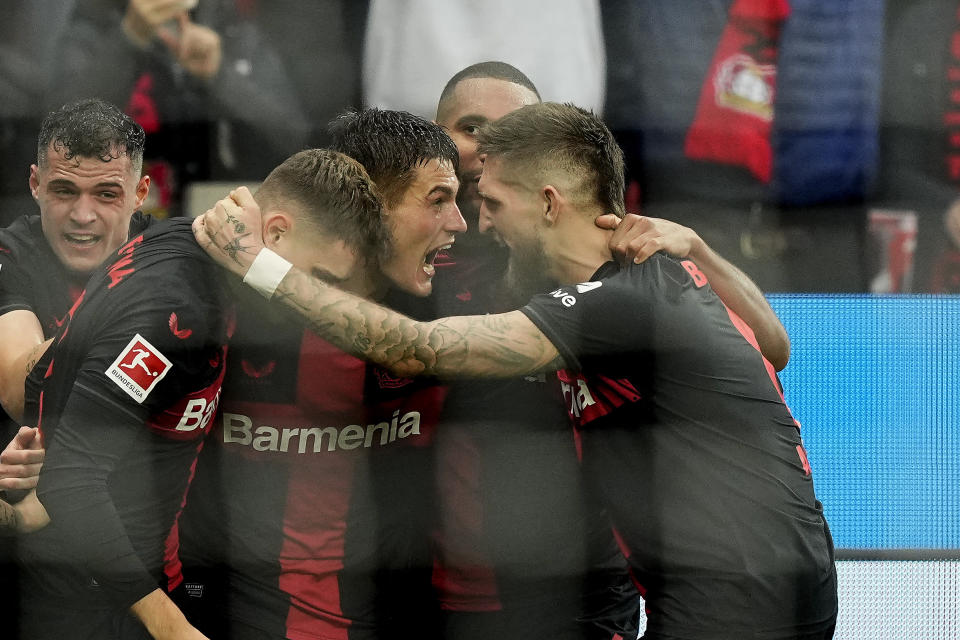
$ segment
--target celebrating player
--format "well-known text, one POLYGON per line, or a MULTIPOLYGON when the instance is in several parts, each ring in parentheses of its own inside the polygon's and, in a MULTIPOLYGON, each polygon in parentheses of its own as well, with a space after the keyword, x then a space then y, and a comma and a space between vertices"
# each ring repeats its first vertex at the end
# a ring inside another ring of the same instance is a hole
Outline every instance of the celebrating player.
POLYGON ((597 212, 623 212, 623 156, 606 127, 594 116, 570 105, 531 105, 507 115, 480 134, 480 151, 487 154, 479 186, 481 228, 494 233, 511 249, 509 273, 518 288, 550 278, 558 287, 535 297, 521 310, 495 315, 446 318, 419 323, 325 285, 264 255, 254 238, 243 238, 242 251, 224 254, 223 218, 256 214, 256 205, 243 189, 194 224, 198 238, 224 266, 254 282, 277 282, 276 299, 308 319, 315 331, 342 347, 390 368, 398 375, 511 376, 556 369, 580 439, 584 474, 607 506, 637 583, 643 587, 649 613, 647 638, 739 638, 761 633, 773 638, 830 638, 837 614, 836 583, 829 532, 813 490, 812 478, 797 424, 784 403, 772 366, 764 359, 748 326, 720 302, 698 264, 657 253, 643 263, 623 268, 610 261, 609 235, 593 225, 597 212))

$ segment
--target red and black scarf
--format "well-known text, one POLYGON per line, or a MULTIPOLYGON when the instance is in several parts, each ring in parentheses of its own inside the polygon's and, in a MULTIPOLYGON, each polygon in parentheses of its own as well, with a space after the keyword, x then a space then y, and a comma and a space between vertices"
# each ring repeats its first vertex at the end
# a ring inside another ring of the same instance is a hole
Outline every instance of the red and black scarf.
POLYGON ((788 0, 734 0, 730 10, 728 22, 722 34, 701 92, 695 119, 687 134, 684 154, 693 159, 743 166, 765 184, 772 178, 773 158, 770 136, 776 83, 776 65, 781 29, 790 11, 788 0))

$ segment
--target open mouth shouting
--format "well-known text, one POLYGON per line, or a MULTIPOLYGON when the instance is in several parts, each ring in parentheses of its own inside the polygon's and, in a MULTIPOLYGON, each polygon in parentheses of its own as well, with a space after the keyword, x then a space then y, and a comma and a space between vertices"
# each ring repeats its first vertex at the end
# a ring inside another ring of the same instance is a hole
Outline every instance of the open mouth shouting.
POLYGON ((443 265, 449 263, 449 256, 447 252, 451 247, 453 243, 450 243, 436 247, 427 252, 424 257, 422 267, 423 272, 428 278, 432 278, 435 273, 435 268, 437 264, 443 265))
POLYGON ((101 236, 87 232, 76 232, 70 233, 68 232, 63 234, 63 237, 66 245, 80 250, 87 249, 97 244, 101 236))

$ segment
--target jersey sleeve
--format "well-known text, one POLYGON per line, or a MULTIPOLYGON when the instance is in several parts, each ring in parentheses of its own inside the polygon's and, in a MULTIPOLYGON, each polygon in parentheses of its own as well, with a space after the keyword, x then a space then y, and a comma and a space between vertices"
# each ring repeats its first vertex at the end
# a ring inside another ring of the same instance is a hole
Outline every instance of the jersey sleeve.
POLYGON ((0 315, 16 310, 27 310, 34 311, 33 306, 30 301, 36 296, 31 294, 31 284, 32 280, 8 248, 3 245, 4 240, 0 239, 0 315))
POLYGON ((589 282, 561 287, 549 293, 535 296, 521 310, 553 343, 570 368, 581 369, 586 359, 620 353, 626 348, 643 348, 650 335, 652 315, 648 296, 636 288, 637 278, 631 270, 621 272, 589 282))
MULTIPOLYGON (((72 356, 80 362, 75 380, 66 380, 58 393, 68 394, 52 436, 37 491, 53 523, 72 532, 69 552, 99 583, 102 593, 126 608, 157 587, 157 578, 148 571, 130 539, 112 496, 108 480, 115 469, 142 461, 144 473, 157 471, 175 447, 194 446, 181 441, 198 439, 215 408, 223 367, 222 310, 201 302, 205 295, 185 282, 177 296, 153 298, 146 296, 98 305, 92 321, 81 322, 80 310, 54 354, 53 370, 72 356), (84 353, 64 353, 73 348, 84 353)), ((155 495, 143 496, 144 508, 148 510, 155 495)))

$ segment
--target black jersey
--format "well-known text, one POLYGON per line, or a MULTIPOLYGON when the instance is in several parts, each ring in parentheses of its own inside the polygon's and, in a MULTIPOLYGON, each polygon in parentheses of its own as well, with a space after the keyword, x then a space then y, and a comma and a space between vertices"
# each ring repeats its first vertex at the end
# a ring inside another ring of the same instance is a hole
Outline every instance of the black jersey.
MULTIPOLYGON (((563 401, 553 377, 540 374, 505 380, 466 380, 451 383, 435 445, 440 526, 437 535, 437 569, 435 581, 443 609, 449 612, 445 633, 452 639, 483 637, 568 638, 611 638, 615 632, 634 638, 642 603, 631 583, 603 509, 585 489, 563 401)), ((427 300, 406 301, 405 311, 416 317, 429 318, 495 312, 512 308, 501 290, 506 255, 494 246, 481 250, 456 246, 438 259, 433 295, 427 300)))
POLYGON ((46 528, 23 538, 20 549, 26 575, 22 602, 24 637, 46 638, 62 632, 63 620, 70 620, 69 638, 111 637, 103 625, 112 618, 124 617, 129 606, 158 587, 169 588, 179 579, 173 524, 181 508, 197 454, 216 406, 224 370, 228 307, 219 270, 194 241, 189 220, 178 219, 154 225, 119 250, 115 260, 97 271, 66 315, 50 349, 38 365, 44 373, 36 415, 27 418, 39 426, 47 452, 36 493, 52 520, 46 528))
POLYGON ((181 524, 186 565, 184 603, 203 631, 213 638, 288 638, 300 640, 369 640, 387 636, 427 638, 432 626, 430 531, 434 503, 429 455, 444 390, 428 379, 399 379, 332 346, 246 289, 238 312, 221 407, 213 433, 199 460, 197 476, 181 524))
POLYGON ((813 484, 798 425, 785 404, 773 368, 763 359, 748 327, 722 304, 694 263, 657 254, 645 262, 620 270, 614 262, 602 266, 590 281, 535 297, 523 310, 560 351, 570 369, 559 372, 563 392, 580 441, 584 473, 605 500, 636 579, 644 590, 651 632, 695 638, 787 638, 831 627, 837 610, 832 543, 813 484))
MULTIPOLYGON (((43 234, 39 215, 20 217, 6 228, 0 229, 0 315, 17 310, 33 311, 40 323, 46 339, 56 334, 64 317, 82 290, 89 274, 77 274, 65 268, 53 252, 43 234)), ((128 237, 135 237, 150 225, 154 220, 138 211, 131 218, 128 237)), ((3 413, 5 423, 3 432, 12 435, 18 427, 3 413)), ((26 382, 28 393, 36 394, 35 378, 28 378, 26 382)))

